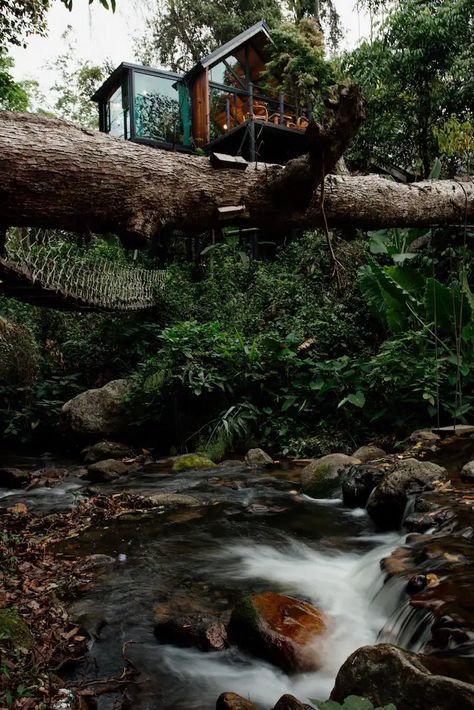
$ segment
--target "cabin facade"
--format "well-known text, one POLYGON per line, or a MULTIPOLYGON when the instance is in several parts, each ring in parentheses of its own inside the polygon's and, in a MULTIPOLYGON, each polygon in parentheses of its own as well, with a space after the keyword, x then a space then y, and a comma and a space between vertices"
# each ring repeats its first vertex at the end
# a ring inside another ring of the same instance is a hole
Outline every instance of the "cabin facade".
POLYGON ((298 106, 292 98, 269 88, 263 77, 271 39, 269 29, 265 22, 261 21, 202 59, 184 75, 134 64, 122 63, 91 98, 98 103, 100 130, 123 139, 167 149, 193 152, 200 148, 207 153, 216 152, 243 157, 247 160, 283 163, 305 152, 304 132, 309 122, 311 108, 298 106))

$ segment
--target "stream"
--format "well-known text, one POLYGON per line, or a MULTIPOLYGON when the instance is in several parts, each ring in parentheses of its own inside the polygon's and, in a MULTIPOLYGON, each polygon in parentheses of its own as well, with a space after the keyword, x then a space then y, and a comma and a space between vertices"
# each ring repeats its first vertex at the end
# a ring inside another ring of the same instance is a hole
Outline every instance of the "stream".
MULTIPOLYGON (((25 502, 31 510, 46 512, 70 508, 83 494, 124 491, 143 494, 178 493, 194 496, 200 503, 194 507, 164 508, 160 515, 133 514, 116 520, 98 530, 90 530, 61 545, 60 554, 85 556, 100 553, 116 559, 73 604, 74 614, 91 636, 88 659, 73 668, 70 678, 78 680, 119 675, 124 665, 122 648, 141 674, 131 705, 135 710, 211 710, 221 692, 232 691, 249 698, 263 708, 272 708, 280 695, 290 692, 304 702, 329 697, 336 673, 349 654, 362 645, 386 641, 421 652, 430 637, 430 613, 409 607, 404 581, 394 576, 386 584, 379 562, 405 541, 406 532, 378 533, 364 509, 347 509, 338 497, 315 500, 298 493, 301 468, 286 463, 264 470, 251 470, 236 461, 211 471, 186 471, 177 475, 152 463, 114 483, 93 485, 77 476, 78 462, 49 456, 0 456, 0 465, 21 467, 27 470, 56 467, 68 468, 68 476, 53 487, 41 486, 30 491, 0 489, 0 507, 25 502), (265 590, 277 591, 309 601, 326 614, 330 625, 318 651, 323 661, 319 672, 290 675, 233 647, 216 653, 158 643, 153 631, 156 609, 174 614, 222 614, 225 619, 241 596, 265 590)), ((113 694, 98 696, 98 710, 117 708, 113 694)))

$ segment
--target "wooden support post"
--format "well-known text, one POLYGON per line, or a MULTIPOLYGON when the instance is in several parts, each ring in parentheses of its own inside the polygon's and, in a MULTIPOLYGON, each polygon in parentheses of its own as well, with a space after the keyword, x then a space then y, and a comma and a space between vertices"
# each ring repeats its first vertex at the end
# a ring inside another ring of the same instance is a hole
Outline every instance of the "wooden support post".
POLYGON ((255 128, 254 114, 253 91, 253 85, 251 81, 249 84, 249 90, 250 118, 249 129, 250 147, 249 145, 250 161, 252 162, 256 162, 256 151, 255 128))
POLYGON ((284 96, 283 92, 279 92, 279 121, 281 126, 285 126, 284 113, 284 96))
POLYGON ((227 97, 226 102, 226 122, 227 130, 230 130, 231 126, 230 123, 231 119, 230 112, 230 102, 229 97, 227 97))

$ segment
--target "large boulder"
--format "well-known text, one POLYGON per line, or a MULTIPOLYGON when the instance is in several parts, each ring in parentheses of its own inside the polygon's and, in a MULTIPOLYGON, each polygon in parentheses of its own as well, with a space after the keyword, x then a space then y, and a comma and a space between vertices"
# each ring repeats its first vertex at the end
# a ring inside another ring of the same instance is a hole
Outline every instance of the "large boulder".
POLYGON ((273 460, 265 451, 260 448, 255 448, 248 451, 245 457, 245 461, 246 465, 252 468, 257 468, 269 466, 273 464, 273 460))
POLYGON ((88 390, 78 395, 64 404, 62 410, 63 417, 68 427, 73 433, 82 438, 96 438, 112 436, 124 432, 127 426, 125 396, 130 392, 132 384, 126 379, 118 379, 110 382, 101 388, 88 390))
POLYGON ((465 464, 461 470, 461 474, 460 474, 462 479, 469 482, 474 482, 474 460, 465 464))
POLYGON ((331 696, 333 700, 342 703, 346 697, 353 695, 366 697, 377 707, 394 703, 398 710, 461 710, 474 710, 474 686, 452 678, 432 674, 416 654, 406 652, 393 645, 381 644, 374 646, 365 646, 355 651, 345 662, 339 670, 331 696))
POLYGON ((342 485, 342 492, 344 504, 350 507, 365 507, 372 490, 381 482, 386 472, 374 466, 364 464, 351 466, 343 476, 342 485))
POLYGON ((87 478, 92 482, 96 483, 113 481, 128 472, 127 466, 123 463, 114 459, 107 459, 109 460, 100 461, 89 466, 87 470, 87 478))
POLYGON ((317 498, 326 494, 338 484, 341 474, 353 465, 361 463, 359 459, 340 453, 333 453, 312 461, 305 467, 301 473, 301 480, 303 492, 312 497, 317 498))
POLYGON ((96 462, 108 459, 123 459, 131 455, 130 447, 127 445, 122 443, 104 440, 97 443, 82 450, 82 454, 84 458, 85 463, 96 463, 96 462))
POLYGON ((399 527, 402 522, 408 500, 410 496, 434 489, 436 481, 446 480, 446 469, 433 463, 421 461, 412 458, 408 458, 397 463, 391 472, 387 474, 371 493, 367 503, 367 511, 377 525, 386 529, 399 527))
POLYGON ((288 673, 316 670, 321 664, 315 645, 318 639, 326 630, 326 620, 320 611, 308 603, 288 596, 270 592, 264 592, 256 595, 245 597, 233 610, 228 627, 228 634, 230 642, 237 645, 243 650, 251 653, 280 667, 288 673))
POLYGON ((372 445, 366 445, 357 449, 352 455, 355 458, 359 459, 363 463, 367 463, 379 459, 386 457, 386 452, 382 449, 376 446, 372 445))

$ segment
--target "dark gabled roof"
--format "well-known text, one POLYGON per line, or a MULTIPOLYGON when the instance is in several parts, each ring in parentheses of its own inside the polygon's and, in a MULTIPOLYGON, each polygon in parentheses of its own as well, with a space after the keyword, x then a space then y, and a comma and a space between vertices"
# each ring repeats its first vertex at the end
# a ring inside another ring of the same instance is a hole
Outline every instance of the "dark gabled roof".
POLYGON ((111 94, 120 84, 124 73, 130 69, 140 71, 144 73, 156 76, 162 76, 177 81, 182 79, 182 75, 172 72, 160 69, 124 62, 122 62, 96 91, 91 98, 95 102, 103 101, 107 101, 111 94))
POLYGON ((187 72, 185 73, 184 78, 186 80, 190 78, 201 69, 210 67, 227 56, 254 37, 259 34, 264 34, 269 40, 270 36, 270 28, 263 19, 242 32, 214 51, 202 59, 187 72))

